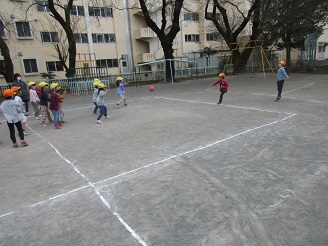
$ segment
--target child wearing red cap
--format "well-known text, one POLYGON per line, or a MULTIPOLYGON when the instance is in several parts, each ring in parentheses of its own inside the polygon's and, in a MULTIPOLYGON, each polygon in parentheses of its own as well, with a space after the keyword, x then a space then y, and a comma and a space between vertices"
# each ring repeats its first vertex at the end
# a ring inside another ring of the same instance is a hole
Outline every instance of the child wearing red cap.
POLYGON ((16 93, 10 89, 8 89, 3 92, 3 96, 7 99, 0 105, 0 110, 3 114, 7 121, 7 123, 10 133, 10 137, 13 143, 13 147, 16 148, 18 147, 15 134, 15 125, 17 129, 21 140, 21 146, 26 147, 24 146, 28 146, 27 142, 24 139, 24 135, 22 126, 20 118, 17 110, 21 110, 18 106, 12 99, 12 96, 16 93))
POLYGON ((225 78, 225 74, 224 73, 220 73, 219 76, 220 79, 212 85, 212 87, 218 84, 220 84, 220 93, 221 91, 219 102, 218 101, 217 105, 221 104, 223 99, 223 95, 228 91, 229 84, 228 83, 224 78, 225 78))

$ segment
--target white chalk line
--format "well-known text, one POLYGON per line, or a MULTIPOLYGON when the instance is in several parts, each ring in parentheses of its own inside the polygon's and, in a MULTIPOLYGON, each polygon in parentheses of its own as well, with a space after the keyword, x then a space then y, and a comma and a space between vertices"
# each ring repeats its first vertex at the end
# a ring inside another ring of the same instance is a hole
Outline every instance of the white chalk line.
POLYGON ((305 86, 301 87, 291 90, 281 93, 283 94, 281 95, 285 94, 298 90, 306 88, 311 86, 315 84, 315 82, 313 82, 305 86))
MULTIPOLYGON (((88 185, 89 186, 84 186, 85 188, 88 187, 92 187, 105 206, 111 211, 111 209, 110 205, 106 199, 101 195, 99 191, 91 181, 73 165, 73 163, 66 158, 60 153, 56 147, 45 138, 35 131, 32 128, 28 127, 31 131, 48 143, 55 151, 60 158, 61 158, 71 166, 71 168, 87 181, 88 185)), ((143 241, 141 239, 125 221, 115 212, 115 215, 119 220, 128 230, 132 235, 135 238, 143 245, 147 244, 143 241)), ((56 196, 57 199, 62 196, 64 195, 58 195, 60 196, 56 196)), ((82 189, 83 187, 76 189, 75 191, 82 189)), ((74 191, 70 191, 72 192, 68 192, 65 194, 71 193, 74 191)), ((48 200, 54 200, 50 198, 49 198, 48 200)), ((8 214, 13 213, 12 211, 8 214)))
POLYGON ((98 184, 127 175, 138 171, 161 163, 170 160, 174 159, 174 158, 183 156, 192 153, 202 150, 203 150, 218 144, 245 134, 250 132, 253 131, 279 123, 288 119, 296 115, 297 114, 292 114, 280 120, 279 120, 272 122, 253 128, 246 130, 231 136, 214 142, 198 148, 187 151, 183 153, 177 154, 164 159, 147 165, 142 167, 137 168, 106 179, 96 182, 93 184, 98 184))
POLYGON ((272 110, 261 109, 248 107, 236 106, 234 105, 222 104, 218 106, 217 103, 211 103, 199 101, 195 101, 182 99, 178 99, 165 97, 155 96, 155 98, 163 99, 168 100, 177 101, 186 102, 195 103, 211 105, 215 105, 219 107, 225 106, 226 107, 230 107, 240 109, 252 110, 256 111, 265 112, 273 113, 284 114, 291 114, 293 113, 289 113, 272 110))

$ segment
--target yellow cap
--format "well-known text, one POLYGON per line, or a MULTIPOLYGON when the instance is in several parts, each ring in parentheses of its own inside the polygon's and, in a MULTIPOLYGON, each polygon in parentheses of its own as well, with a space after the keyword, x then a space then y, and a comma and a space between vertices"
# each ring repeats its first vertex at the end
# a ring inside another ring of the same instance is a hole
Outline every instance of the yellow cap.
POLYGON ((50 86, 51 91, 52 90, 55 89, 58 85, 58 83, 52 83, 50 86))
POLYGON ((115 80, 120 81, 124 80, 123 77, 116 77, 118 78, 115 80))
POLYGON ((30 86, 30 87, 36 84, 36 82, 31 82, 33 81, 29 82, 28 81, 28 86, 30 86))
POLYGON ((99 83, 98 86, 98 88, 105 88, 107 86, 105 84, 101 83, 99 83))

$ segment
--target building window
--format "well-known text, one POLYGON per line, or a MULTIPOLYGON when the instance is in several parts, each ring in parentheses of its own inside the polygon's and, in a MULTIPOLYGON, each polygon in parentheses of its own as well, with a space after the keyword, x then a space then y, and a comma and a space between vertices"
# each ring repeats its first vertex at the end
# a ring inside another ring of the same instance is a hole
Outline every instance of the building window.
POLYGON ((23 59, 23 62, 25 74, 39 73, 38 72, 38 68, 36 59, 23 59))
POLYGON ((197 34, 192 34, 188 35, 185 35, 185 42, 199 42, 200 36, 197 34))
POLYGON ((41 38, 42 42, 59 42, 58 35, 58 33, 56 32, 41 32, 41 38))
POLYGON ((0 19, 0 36, 3 38, 5 38, 5 27, 2 21, 0 19))
POLYGON ((97 67, 108 67, 106 68, 118 67, 118 59, 99 59, 101 60, 96 60, 97 67))
POLYGON ((15 25, 16 25, 17 35, 18 38, 32 38, 32 34, 30 24, 29 22, 16 22, 15 25))
POLYGON ((48 61, 47 63, 46 61, 47 71, 49 72, 64 71, 64 69, 62 65, 59 61, 48 61))
POLYGON ((94 7, 90 6, 88 7, 89 9, 89 16, 106 17, 113 17, 113 13, 112 8, 104 7, 94 7))
POLYGON ((220 13, 215 13, 215 14, 214 16, 212 12, 207 12, 207 16, 212 19, 219 20, 220 18, 220 13))
POLYGON ((79 6, 73 5, 71 11, 71 13, 70 14, 74 16, 84 16, 84 8, 83 6, 79 6))
POLYGON ((114 43, 116 41, 115 34, 92 34, 93 43, 114 43))
POLYGON ((209 41, 217 41, 222 39, 221 35, 218 33, 207 33, 206 36, 206 40, 209 41))
POLYGON ((75 39, 76 43, 88 43, 88 39, 87 34, 74 34, 75 39))
POLYGON ((188 12, 190 13, 185 13, 184 16, 184 20, 189 21, 199 21, 199 14, 197 13, 188 12))
POLYGON ((37 7, 37 11, 40 12, 50 12, 48 5, 48 1, 36 1, 37 7))

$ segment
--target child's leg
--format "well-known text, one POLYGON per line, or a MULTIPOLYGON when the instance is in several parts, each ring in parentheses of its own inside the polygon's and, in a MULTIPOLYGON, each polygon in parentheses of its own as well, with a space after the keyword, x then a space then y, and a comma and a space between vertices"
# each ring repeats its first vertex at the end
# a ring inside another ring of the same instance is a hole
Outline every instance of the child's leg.
POLYGON ((19 138, 20 136, 21 141, 24 141, 24 134, 21 122, 16 122, 18 123, 15 123, 17 129, 19 133, 19 138))
POLYGON ((276 97, 280 99, 281 97, 284 81, 285 80, 280 80, 282 81, 278 81, 277 84, 278 96, 276 97))
POLYGON ((124 94, 121 94, 120 97, 120 101, 116 104, 120 105, 122 101, 123 103, 124 99, 124 94))
POLYGON ((100 111, 99 116, 98 114, 97 120, 100 120, 101 118, 104 114, 104 106, 98 106, 100 111))
POLYGON ((32 106, 33 106, 34 110, 35 117, 38 117, 40 113, 38 108, 38 104, 34 102, 31 102, 32 106))
POLYGON ((107 117, 107 108, 108 107, 104 106, 104 116, 107 117))
POLYGON ((125 93, 123 93, 123 97, 124 105, 127 105, 125 93))
POLYGON ((97 106, 96 102, 93 102, 95 106, 94 111, 93 110, 94 114, 96 114, 99 107, 97 106))
POLYGON ((225 92, 221 92, 220 97, 218 104, 221 104, 223 99, 223 94, 224 96, 225 92))
POLYGON ((48 121, 51 123, 53 123, 53 121, 50 114, 48 107, 45 108, 48 110, 46 110, 48 121))
POLYGON ((58 112, 55 110, 51 110, 52 113, 54 117, 54 125, 57 126, 58 124, 59 117, 58 116, 58 112))
POLYGON ((47 115, 47 107, 42 105, 39 105, 40 115, 39 114, 40 122, 41 124, 45 124, 46 119, 47 115))
POLYGON ((58 112, 59 118, 59 122, 63 122, 64 120, 63 121, 64 115, 64 113, 61 107, 58 112))
POLYGON ((14 145, 15 143, 16 145, 16 139, 14 125, 15 124, 7 122, 8 127, 10 132, 10 137, 14 145))

